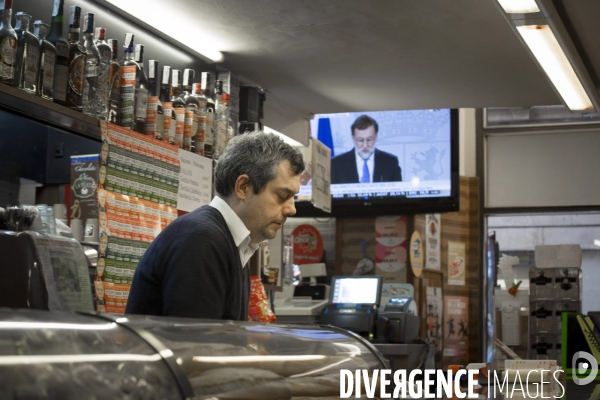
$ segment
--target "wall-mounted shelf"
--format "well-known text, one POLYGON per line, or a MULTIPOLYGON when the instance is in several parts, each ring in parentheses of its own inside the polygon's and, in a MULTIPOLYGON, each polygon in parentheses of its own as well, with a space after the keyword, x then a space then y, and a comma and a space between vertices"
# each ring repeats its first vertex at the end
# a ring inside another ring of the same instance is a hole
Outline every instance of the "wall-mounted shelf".
POLYGON ((84 137, 100 141, 100 132, 98 120, 66 107, 59 105, 10 86, 4 84, 0 84, 0 110, 4 110, 8 112, 22 116, 84 137))

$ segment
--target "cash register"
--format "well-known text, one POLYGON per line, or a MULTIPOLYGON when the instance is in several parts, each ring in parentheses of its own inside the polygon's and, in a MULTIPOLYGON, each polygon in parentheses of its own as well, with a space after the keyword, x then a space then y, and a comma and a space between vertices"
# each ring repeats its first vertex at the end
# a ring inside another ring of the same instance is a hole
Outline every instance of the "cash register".
POLYGON ((326 266, 323 262, 316 264, 306 264, 300 265, 300 276, 303 278, 308 278, 309 282, 294 285, 290 283, 284 283, 282 291, 275 293, 274 308, 277 318, 277 322, 291 324, 314 324, 319 323, 319 317, 323 308, 329 303, 329 286, 324 284, 320 284, 316 282, 316 277, 326 276, 326 266))
POLYGON ((363 276, 337 276, 332 278, 329 303, 323 310, 321 314, 321 324, 334 326, 346 329, 362 336, 370 340, 374 338, 375 323, 377 319, 377 313, 381 294, 382 280, 381 276, 363 276))

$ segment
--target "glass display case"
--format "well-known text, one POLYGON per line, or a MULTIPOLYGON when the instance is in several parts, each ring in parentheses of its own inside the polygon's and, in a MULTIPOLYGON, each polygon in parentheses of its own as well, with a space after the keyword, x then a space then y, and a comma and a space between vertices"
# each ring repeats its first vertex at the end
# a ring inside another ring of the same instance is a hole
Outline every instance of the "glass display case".
POLYGON ((207 398, 248 399, 288 399, 299 397, 315 397, 340 396, 340 369, 376 369, 389 368, 383 357, 368 341, 347 331, 331 327, 274 325, 247 322, 215 321, 164 317, 122 316, 88 313, 80 314, 25 310, 0 309, 0 399, 201 399, 207 398))

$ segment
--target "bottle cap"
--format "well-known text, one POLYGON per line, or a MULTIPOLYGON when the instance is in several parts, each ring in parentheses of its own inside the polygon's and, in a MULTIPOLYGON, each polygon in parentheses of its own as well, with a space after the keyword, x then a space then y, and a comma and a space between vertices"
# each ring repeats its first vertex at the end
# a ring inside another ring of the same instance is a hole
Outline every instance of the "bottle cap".
MULTIPOLYGON (((62 18, 63 10, 64 0, 54 0, 53 10, 52 15, 52 17, 59 16, 61 16, 62 18)), ((7 0, 8 2, 12 2, 12 0, 7 0)))
POLYGON ((201 75, 201 84, 204 89, 205 89, 210 86, 210 82, 211 78, 210 72, 202 72, 201 75))
POLYGON ((83 33, 86 34, 92 34, 94 31, 94 17, 95 17, 93 13, 86 13, 84 16, 84 29, 83 33))
POLYGON ((158 68, 159 62, 156 60, 149 60, 148 62, 149 66, 148 71, 148 78, 151 79, 156 79, 157 77, 158 68))
POLYGON ((38 37, 40 39, 44 39, 46 38, 49 31, 49 25, 44 23, 42 20, 36 20, 33 25, 34 25, 34 35, 38 37))
POLYGON ((184 87, 188 87, 191 86, 194 79, 195 71, 192 69, 185 69, 183 75, 183 85, 184 87))
POLYGON ((193 86, 193 93, 196 94, 201 94, 202 90, 202 85, 199 83, 194 83, 193 86))
POLYGON ((119 50, 118 40, 116 39, 109 39, 108 42, 109 46, 111 47, 113 56, 113 60, 116 60, 118 57, 118 48, 119 50))
POLYGON ((124 53, 133 53, 134 49, 134 35, 130 33, 126 33, 125 37, 125 41, 123 46, 124 50, 124 53))
POLYGON ((72 28, 80 28, 81 7, 77 6, 71 6, 70 9, 70 18, 69 27, 72 28))
POLYGON ((161 84, 169 85, 171 73, 171 67, 169 66, 164 66, 162 71, 162 75, 161 84))
POLYGON ((144 45, 142 44, 139 44, 135 45, 135 51, 134 60, 139 63, 143 61, 144 45))
POLYGON ((12 7, 12 0, 0 0, 0 10, 3 9, 11 9, 12 7))
POLYGON ((95 38, 98 40, 105 40, 106 29, 102 27, 96 27, 95 30, 95 38))
POLYGON ((173 87, 178 87, 180 86, 181 78, 181 71, 179 70, 172 70, 172 76, 171 83, 173 87))

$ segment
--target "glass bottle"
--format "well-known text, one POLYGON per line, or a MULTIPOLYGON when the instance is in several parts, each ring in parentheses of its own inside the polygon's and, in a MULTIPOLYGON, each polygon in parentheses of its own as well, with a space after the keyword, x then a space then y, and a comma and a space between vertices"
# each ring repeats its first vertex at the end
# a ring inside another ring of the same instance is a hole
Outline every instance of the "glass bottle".
POLYGON ((44 23, 40 20, 34 21, 34 35, 38 37, 40 44, 40 54, 39 77, 37 85, 37 95, 45 99, 46 100, 53 101, 53 96, 54 78, 57 53, 55 46, 46 39, 49 32, 50 26, 44 23))
POLYGON ((214 136, 213 158, 217 160, 224 149, 226 141, 227 133, 226 118, 225 120, 224 114, 229 111, 226 110, 226 106, 222 100, 222 81, 217 80, 215 83, 214 97, 215 109, 214 136))
POLYGON ((162 141, 163 123, 163 111, 162 102, 160 99, 160 89, 161 83, 159 77, 159 64, 157 60, 149 60, 148 76, 149 86, 149 96, 157 97, 157 111, 155 133, 155 138, 162 141))
POLYGON ((140 68, 134 59, 134 35, 128 32, 125 37, 125 41, 123 46, 124 50, 124 58, 120 63, 121 87, 120 86, 121 98, 120 111, 121 117, 121 121, 120 125, 134 131, 136 119, 135 111, 136 97, 136 89, 139 88, 139 78, 140 68))
POLYGON ((57 56, 54 73, 54 77, 53 98, 55 103, 62 105, 66 104, 67 91, 69 75, 69 44, 63 35, 63 12, 64 0, 55 0, 53 10, 49 36, 48 41, 54 45, 56 49, 57 56))
POLYGON ((40 51, 40 44, 37 38, 29 30, 29 25, 31 20, 31 16, 22 12, 17 12, 16 17, 15 31, 18 38, 17 51, 17 55, 15 65, 15 79, 13 82, 13 86, 26 91, 32 94, 36 94, 36 91, 38 79, 40 51))
POLYGON ((143 68, 143 61, 144 45, 140 44, 135 46, 135 53, 134 58, 140 69, 139 72, 139 84, 136 88, 136 131, 140 133, 144 134, 146 129, 145 127, 147 115, 147 110, 148 92, 149 84, 147 76, 143 68))
POLYGON ((210 82, 211 82, 211 75, 208 71, 201 74, 201 83, 207 103, 206 108, 206 125, 207 123, 205 139, 205 157, 215 158, 214 150, 215 142, 215 103, 212 97, 210 82))
POLYGON ((172 70, 172 74, 170 90, 170 97, 173 107, 173 112, 175 116, 176 126, 175 124, 174 143, 176 147, 183 148, 183 140, 185 116, 185 103, 181 97, 181 70, 172 70))
POLYGON ((174 144, 175 123, 175 115, 173 112, 173 105, 170 99, 170 90, 171 68, 170 66, 164 66, 162 70, 160 94, 159 100, 161 101, 163 110, 163 123, 162 140, 171 144, 174 144))
POLYGON ((98 75, 96 95, 94 104, 96 117, 101 120, 109 120, 110 97, 111 85, 111 73, 112 49, 105 39, 106 29, 102 27, 95 27, 95 44, 98 50, 99 54, 98 75))
POLYGON ((68 40, 69 46, 69 75, 68 80, 66 106, 78 111, 82 111, 82 93, 85 76, 86 58, 86 49, 80 42, 80 26, 81 8, 78 6, 70 6, 70 14, 68 40))
POLYGON ((84 46, 86 50, 85 76, 82 95, 82 110, 84 114, 94 117, 96 117, 96 94, 98 83, 98 73, 100 58, 100 54, 98 49, 93 40, 94 30, 94 13, 86 13, 84 17, 84 46))
POLYGON ((207 126, 206 119, 206 108, 207 100, 202 91, 202 87, 200 83, 193 83, 193 95, 197 98, 199 106, 198 109, 198 124, 195 139, 195 153, 208 157, 212 157, 212 144, 207 144, 206 139, 207 126))
POLYGON ((18 37, 11 25, 12 11, 12 0, 0 0, 0 82, 10 85, 13 85, 14 75, 14 66, 16 58, 18 37))
POLYGON ((184 125, 183 148, 186 150, 195 152, 195 144, 194 144, 198 126, 198 116, 199 102, 192 92, 192 84, 194 77, 194 69, 185 69, 183 75, 182 92, 181 97, 185 104, 185 118, 184 125))
POLYGON ((110 68, 110 77, 109 112, 108 121, 115 124, 120 124, 120 101, 121 97, 120 88, 121 81, 120 72, 120 65, 118 61, 118 48, 119 50, 118 40, 114 39, 109 39, 108 43, 112 51, 112 56, 110 68))

